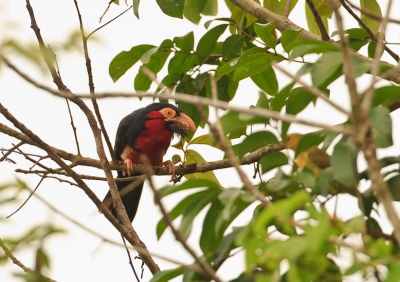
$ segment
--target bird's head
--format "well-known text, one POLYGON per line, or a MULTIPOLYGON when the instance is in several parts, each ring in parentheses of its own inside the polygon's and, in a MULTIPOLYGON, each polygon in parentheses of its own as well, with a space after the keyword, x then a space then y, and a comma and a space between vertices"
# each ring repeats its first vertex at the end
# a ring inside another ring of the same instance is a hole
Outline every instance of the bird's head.
POLYGON ((168 128, 175 133, 183 137, 186 137, 186 131, 196 131, 196 127, 193 121, 190 117, 183 113, 182 113, 180 109, 173 105, 168 103, 156 103, 149 105, 152 109, 147 115, 147 118, 152 119, 162 119, 165 121, 168 128))
POLYGON ((286 142, 286 148, 291 149, 294 151, 296 151, 296 149, 300 140, 302 139, 303 135, 296 133, 291 134, 287 135, 286 142))

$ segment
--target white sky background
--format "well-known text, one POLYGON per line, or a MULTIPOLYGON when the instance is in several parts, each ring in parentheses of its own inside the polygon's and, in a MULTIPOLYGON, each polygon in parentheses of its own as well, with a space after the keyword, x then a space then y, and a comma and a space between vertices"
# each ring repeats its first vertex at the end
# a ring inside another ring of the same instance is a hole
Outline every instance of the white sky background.
MULTIPOLYGON (((33 197, 26 206, 11 218, 0 222, 0 238, 15 237, 33 226, 47 222, 68 230, 66 234, 53 236, 45 241, 44 247, 51 257, 51 272, 47 273, 50 278, 60 281, 134 281, 125 250, 106 243, 101 246, 101 239, 93 236, 53 212, 33 197)), ((115 85, 108 74, 108 65, 115 55, 136 45, 143 44, 159 45, 164 39, 182 36, 193 30, 196 43, 206 31, 203 25, 205 19, 197 26, 185 20, 174 19, 162 14, 155 1, 140 1, 140 20, 136 19, 130 11, 95 34, 101 39, 101 44, 89 42, 89 49, 96 91, 133 91, 133 80, 139 66, 132 67, 115 85)), ((65 101, 25 83, 12 71, 3 66, 0 70, 0 101, 12 114, 46 142, 53 146, 76 154, 76 148, 65 101)), ((36 193, 65 213, 91 229, 109 239, 120 242, 120 236, 113 226, 101 215, 97 213, 96 207, 79 188, 53 180, 45 180, 36 193)), ((70 34, 78 29, 78 19, 73 1, 32 0, 31 3, 44 40, 54 49, 61 45, 70 34)), ((168 229, 158 242, 154 229, 161 216, 158 208, 154 205, 150 189, 145 185, 138 213, 134 222, 135 229, 150 251, 187 263, 194 261, 175 240, 168 229)), ((36 42, 24 1, 0 1, 0 40, 17 39, 21 42, 36 42)), ((88 93, 88 81, 84 59, 81 51, 72 53, 58 52, 57 58, 64 83, 75 93, 88 93)), ((148 104, 150 100, 139 101, 136 97, 98 100, 105 125, 109 135, 113 141, 119 121, 133 110, 148 104)), ((93 136, 85 117, 75 105, 71 104, 82 154, 88 157, 97 158, 93 136)), ((87 34, 99 26, 98 20, 109 1, 78 1, 87 34)), ((316 110, 311 107, 300 116, 333 124, 345 121, 334 110, 318 101, 316 110)), ((35 66, 11 54, 7 57, 30 76, 55 89, 48 71, 40 72, 35 66)), ((31 167, 23 158, 14 154, 10 157, 18 164, 0 163, 0 184, 16 179, 15 169, 31 167)), ((255 104, 258 97, 257 88, 246 79, 241 84, 233 103, 241 105, 255 104)), ((226 262, 217 273, 225 280, 233 279, 243 270, 243 252, 226 262)), ((347 197, 340 197, 338 218, 348 219, 358 212, 356 201, 347 197)), ((331 87, 331 98, 343 105, 349 105, 343 78, 339 78, 331 87)), ((225 187, 240 187, 240 181, 233 169, 227 169, 214 172, 225 187)), ((10 274, 22 270, 8 262, 0 268, 0 281, 21 281, 10 274)), ((196 146, 200 153, 209 161, 221 159, 223 154, 217 150, 206 146, 196 146)), ((34 248, 13 254, 27 266, 32 268, 34 263, 34 248)), ((196 220, 189 242, 201 254, 197 244, 204 212, 196 220)), ((297 24, 306 27, 305 23, 301 21, 305 2, 301 0, 290 17, 297 24)), ((103 198, 108 188, 104 182, 87 182, 99 198, 103 198)), ((400 42, 398 27, 391 25, 387 38, 388 42, 400 42)), ((41 179, 37 176, 17 175, 33 189, 41 179)), ((103 23, 116 16, 126 8, 122 3, 121 7, 112 6, 103 23)), ((0 147, 9 148, 17 141, 0 133, 0 147)), ((164 203, 169 211, 183 196, 173 196, 165 199, 164 203)), ((1 205, 0 217, 8 215, 16 209, 17 205, 1 205)), ((396 154, 399 150, 399 133, 394 131, 395 146, 385 151, 396 154)), ((240 226, 253 210, 249 209, 232 224, 240 226)), ((229 12, 221 0, 218 17, 229 17, 229 12)), ((154 258, 162 270, 175 266, 160 259, 154 258)), ((395 18, 400 8, 400 1, 394 1, 391 15, 395 18)), ((169 177, 157 177, 158 188, 167 184, 169 177)), ((289 80, 277 72, 280 87, 285 86, 289 80)), ((312 128, 293 126, 290 131, 309 132, 312 128)), ((393 128, 397 128, 399 114, 392 113, 393 128)), ((359 85, 361 90, 370 80, 366 75, 359 85)), ((145 266, 144 281, 148 281, 152 276, 145 266)), ((176 152, 172 147, 164 158, 168 159, 176 152)), ((102 175, 100 170, 87 170, 83 172, 102 175)), ((382 12, 386 12, 386 1, 380 1, 382 12)), ((400 53, 398 46, 390 45, 395 52, 400 53)), ((252 167, 247 165, 246 170, 252 175, 252 167)), ((10 125, 1 115, 0 122, 10 125)), ((393 63, 392 58, 385 56, 384 60, 393 63)), ((135 264, 138 272, 140 263, 136 260, 135 264)), ((348 20, 348 26, 354 26, 353 21, 348 20)), ((291 63, 290 70, 298 67, 291 63)), ((390 231, 390 226, 386 225, 385 231, 390 231)), ((92 108, 90 100, 85 101, 92 108)), ((159 77, 166 75, 164 70, 159 77)))

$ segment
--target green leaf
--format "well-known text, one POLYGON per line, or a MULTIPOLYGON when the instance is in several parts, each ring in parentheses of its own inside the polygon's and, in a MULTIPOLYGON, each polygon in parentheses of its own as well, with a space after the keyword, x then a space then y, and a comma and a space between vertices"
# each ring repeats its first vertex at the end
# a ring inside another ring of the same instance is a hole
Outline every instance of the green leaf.
POLYGON ((217 238, 217 235, 215 231, 215 227, 218 216, 222 211, 224 207, 220 201, 216 199, 212 204, 205 217, 203 223, 202 233, 201 234, 199 243, 201 249, 206 257, 210 256, 214 250, 218 247, 221 238, 217 238))
POLYGON ((332 177, 332 168, 330 167, 327 168, 321 171, 316 180, 316 182, 314 186, 313 191, 318 195, 326 196, 330 193, 329 189, 330 181, 332 177))
MULTIPOLYGON (((382 13, 379 5, 376 0, 360 0, 360 3, 361 9, 372 13, 376 15, 381 18, 382 18, 382 13)), ((364 24, 371 30, 373 34, 375 34, 379 31, 380 25, 380 21, 372 18, 367 15, 363 13, 361 13, 361 17, 360 17, 364 24)))
POLYGON ((239 158, 241 158, 246 154, 257 150, 267 145, 272 144, 277 144, 278 142, 277 138, 273 133, 266 131, 261 131, 252 134, 246 137, 242 142, 238 144, 233 147, 239 158))
POLYGON ((392 132, 392 122, 391 118, 389 114, 389 110, 385 107, 373 107, 370 112, 370 121, 372 126, 372 130, 375 141, 378 148, 385 148, 393 145, 392 132))
POLYGON ((156 46, 150 45, 140 45, 132 47, 130 51, 123 51, 113 58, 109 66, 109 75, 115 83, 121 76, 125 74, 127 70, 131 68, 132 66, 138 62, 144 53, 155 47, 156 46))
MULTIPOLYGON (((167 40, 162 43, 158 51, 152 54, 148 62, 147 62, 142 65, 146 67, 156 75, 163 67, 171 52, 170 50, 166 50, 163 48, 161 46, 167 46, 172 47, 172 41, 167 40)), ((150 87, 153 81, 144 73, 140 69, 134 80, 134 87, 136 91, 147 91, 150 87)))
POLYGON ((231 25, 236 25, 237 23, 236 21, 230 18, 215 18, 217 19, 213 19, 208 21, 204 23, 204 27, 207 29, 209 28, 210 24, 214 21, 223 21, 233 24, 231 25))
POLYGON ((299 36, 302 31, 302 29, 298 30, 286 30, 282 33, 281 40, 282 47, 284 48, 285 52, 289 53, 293 48, 293 47, 298 40, 299 36))
POLYGON ((183 12, 185 5, 185 0, 157 0, 157 3, 162 11, 167 15, 172 17, 179 18, 183 19, 183 12))
POLYGON ((264 70, 264 71, 251 76, 252 81, 262 90, 268 94, 272 96, 276 96, 278 92, 279 88, 278 82, 274 69, 271 67, 264 70))
POLYGON ((190 203, 184 211, 182 215, 182 219, 178 230, 186 239, 190 235, 192 228, 193 222, 195 218, 203 208, 215 200, 220 192, 221 191, 213 191, 215 192, 208 193, 204 196, 195 200, 194 202, 190 203))
POLYGON ((283 200, 276 201, 273 206, 267 208, 261 211, 254 224, 252 229, 255 235, 264 236, 268 233, 266 228, 269 224, 269 223, 275 219, 277 215, 289 217, 301 206, 302 206, 310 201, 310 195, 306 192, 304 190, 300 190, 292 195, 291 197, 283 200))
POLYGON ((227 259, 230 252, 234 247, 235 245, 234 243, 236 238, 240 232, 241 232, 242 228, 234 228, 234 230, 230 233, 225 236, 224 236, 214 254, 213 260, 215 264, 220 265, 227 259))
POLYGON ((206 0, 206 3, 202 11, 203 16, 204 15, 211 16, 216 16, 218 13, 218 0, 206 0))
POLYGON ((338 51, 340 50, 339 46, 326 42, 322 41, 303 39, 305 40, 301 40, 297 41, 293 47, 292 51, 290 55, 290 59, 294 59, 298 57, 301 57, 307 54, 317 53, 323 53, 331 51, 338 51))
POLYGON ((254 196, 248 192, 241 189, 231 188, 222 191, 218 197, 219 200, 214 201, 204 220, 202 233, 200 239, 200 246, 205 256, 208 257, 215 256, 214 252, 219 246, 224 237, 223 235, 228 227, 235 218, 255 200, 254 196))
POLYGON ((251 57, 247 57, 245 61, 241 56, 239 59, 239 63, 242 59, 242 63, 236 70, 234 74, 233 80, 235 81, 239 81, 243 79, 260 73, 271 67, 271 63, 274 62, 279 62, 283 60, 283 58, 282 57, 266 53, 265 53, 261 56, 256 57, 258 58, 251 57))
POLYGON ((163 282, 168 281, 178 276, 183 275, 185 268, 183 267, 179 267, 179 268, 161 271, 158 272, 154 274, 155 275, 151 278, 150 282, 163 282))
POLYGON ((399 100, 400 100, 400 87, 398 86, 390 85, 392 86, 386 86, 376 89, 375 88, 375 93, 373 102, 373 106, 377 106, 381 105, 384 106, 388 106, 399 100))
POLYGON ((236 57, 239 53, 241 49, 245 39, 243 35, 236 34, 229 36, 224 42, 222 47, 222 51, 223 59, 226 60, 230 60, 236 57))
MULTIPOLYGON (((222 150, 219 143, 215 138, 213 138, 211 134, 204 134, 193 139, 188 143, 191 144, 200 144, 209 145, 211 146, 222 150)), ((225 138, 225 140, 231 147, 232 145, 231 141, 229 138, 225 138)))
POLYGON ((218 183, 210 180, 204 179, 191 179, 180 185, 177 185, 167 186, 159 190, 160 195, 161 197, 165 197, 171 194, 181 191, 189 189, 205 187, 212 189, 218 190, 220 187, 218 183))
POLYGON ((196 24, 198 24, 200 22, 201 18, 201 12, 203 9, 206 3, 206 1, 191 0, 186 0, 183 13, 185 17, 186 18, 190 21, 196 24))
POLYGON ((283 165, 288 164, 288 159, 286 155, 284 153, 280 152, 271 152, 271 153, 264 155, 259 161, 261 165, 262 174, 263 174, 277 167, 279 167, 283 165))
POLYGON ((133 0, 133 8, 134 14, 139 20, 139 13, 138 9, 139 9, 140 0, 133 0))
POLYGON ((218 26, 217 26, 208 31, 199 41, 198 46, 197 44, 196 55, 198 56, 199 60, 200 63, 204 62, 205 59, 214 52, 215 48, 215 44, 220 36, 224 33, 228 25, 227 24, 223 24, 218 26))
MULTIPOLYGON (((274 13, 279 15, 283 15, 284 13, 287 1, 288 0, 269 0, 267 1, 263 1, 263 6, 274 13)), ((291 1, 290 12, 294 8, 298 1, 299 0, 293 0, 291 1)))
POLYGON ((179 81, 183 75, 194 67, 194 66, 199 64, 198 58, 196 55, 192 54, 188 54, 175 52, 174 56, 170 61, 168 65, 168 73, 171 80, 172 81, 179 81))
MULTIPOLYGON (((198 172, 194 173, 185 175, 185 178, 190 179, 205 179, 210 180, 218 184, 219 187, 222 187, 215 175, 213 171, 209 171, 204 173, 198 172)), ((189 149, 185 153, 186 164, 199 163, 206 163, 205 159, 197 152, 189 149)))
POLYGON ((173 41, 178 48, 185 51, 192 51, 194 47, 194 36, 193 31, 192 31, 187 34, 181 37, 175 37, 173 41))
POLYGON ((228 74, 233 71, 234 71, 239 67, 245 65, 247 61, 251 60, 255 60, 261 57, 265 54, 265 50, 261 48, 257 47, 250 49, 246 51, 238 58, 236 58, 223 65, 223 66, 218 69, 217 68, 216 80, 218 80, 223 76, 228 74))
POLYGON ((282 108, 286 103, 286 100, 289 95, 291 90, 294 85, 294 83, 291 83, 283 88, 275 97, 271 99, 270 103, 271 105, 271 109, 275 111, 280 112, 282 108))
POLYGON ((314 86, 318 87, 329 84, 331 82, 343 73, 341 71, 342 61, 342 57, 340 53, 341 52, 333 51, 331 52, 327 52, 323 54, 317 62, 313 64, 313 68, 311 72, 312 76, 312 81, 314 86), (338 70, 340 70, 339 74, 337 75, 338 70))
POLYGON ((293 115, 296 115, 307 107, 309 103, 314 102, 316 101, 316 97, 311 94, 306 90, 302 87, 299 87, 292 90, 289 95, 286 106, 286 112, 293 115))
MULTIPOLYGON (((171 220, 175 219, 182 214, 183 214, 184 210, 192 203, 197 201, 198 199, 202 198, 211 193, 212 193, 212 190, 206 189, 208 190, 201 191, 190 195, 186 197, 175 206, 169 213, 171 220)), ((156 231, 157 239, 161 239, 160 238, 168 226, 168 225, 163 218, 158 222, 156 229, 156 231)))
POLYGON ((254 23, 254 29, 257 34, 264 43, 269 47, 275 49, 275 48, 277 44, 277 37, 275 31, 275 24, 272 22, 265 24, 254 23))
POLYGON ((228 134, 236 130, 238 130, 249 125, 261 123, 262 124, 266 124, 268 123, 268 119, 262 118, 249 114, 240 113, 232 112, 228 112, 227 114, 222 117, 221 118, 221 123, 225 134, 228 134))
POLYGON ((333 153, 331 157, 331 164, 334 178, 345 185, 349 187, 354 187, 356 178, 355 173, 355 167, 356 155, 357 149, 354 144, 350 143, 346 143, 342 141, 337 144, 334 149, 333 153))

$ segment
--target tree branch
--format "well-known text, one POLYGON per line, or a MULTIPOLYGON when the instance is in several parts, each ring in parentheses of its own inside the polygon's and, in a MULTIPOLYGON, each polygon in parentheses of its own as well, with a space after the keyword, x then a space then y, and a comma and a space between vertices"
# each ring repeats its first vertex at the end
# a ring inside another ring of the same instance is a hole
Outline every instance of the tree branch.
POLYGON ((317 9, 313 1, 311 0, 306 0, 307 3, 312 13, 320 31, 321 35, 321 39, 324 41, 330 41, 330 37, 327 32, 321 17, 317 10, 317 9))
POLYGON ((78 16, 80 29, 84 52, 84 56, 85 58, 89 84, 89 89, 91 97, 93 107, 102 132, 112 160, 116 160, 115 156, 109 137, 105 128, 104 124, 99 108, 96 98, 95 92, 95 88, 93 79, 93 75, 92 71, 91 62, 89 55, 87 43, 88 37, 85 36, 85 34, 82 19, 77 1, 75 0, 74 1, 78 16))

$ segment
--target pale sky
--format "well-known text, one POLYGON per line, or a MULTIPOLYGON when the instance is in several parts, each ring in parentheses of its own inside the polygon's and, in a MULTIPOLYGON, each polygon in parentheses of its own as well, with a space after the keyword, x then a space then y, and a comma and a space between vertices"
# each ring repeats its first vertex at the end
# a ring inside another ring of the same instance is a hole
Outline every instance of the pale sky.
MULTIPOLYGON (((58 281, 135 281, 124 249, 105 243, 50 210, 34 197, 21 210, 10 219, 1 219, 14 211, 19 205, 1 205, 0 238, 7 238, 20 235, 33 226, 48 223, 68 230, 66 234, 53 236, 45 241, 44 247, 51 259, 51 271, 45 274, 58 281)), ((205 19, 197 26, 185 20, 174 19, 162 14, 155 1, 141 1, 139 21, 129 11, 111 24, 96 33, 101 43, 88 41, 96 91, 133 91, 133 80, 139 64, 127 72, 115 85, 108 74, 108 65, 115 55, 136 45, 143 44, 159 45, 164 39, 182 36, 193 30, 196 43, 206 31, 203 25, 205 19)), ((13 72, 2 65, 0 69, 0 101, 13 115, 50 145, 76 154, 76 148, 65 101, 35 88, 22 80, 13 72)), ((79 188, 54 180, 45 180, 36 193, 71 217, 110 240, 121 242, 120 236, 116 230, 97 210, 95 206, 79 188)), ((146 183, 137 215, 133 226, 150 252, 163 255, 185 263, 190 263, 194 260, 175 240, 169 230, 157 241, 155 227, 161 216, 158 208, 153 202, 153 195, 146 183)), ((66 37, 78 28, 77 16, 73 1, 31 0, 44 41, 57 51, 66 37)), ((15 39, 22 43, 36 42, 24 1, 11 1, 0 0, 0 40, 15 39)), ((88 93, 88 80, 84 61, 81 51, 66 53, 61 51, 56 54, 63 82, 75 93, 88 93)), ((99 100, 100 109, 109 136, 113 141, 119 121, 133 110, 148 104, 151 100, 140 101, 134 97, 99 100)), ((95 146, 91 131, 83 115, 75 105, 71 104, 83 156, 97 158, 95 146)), ((17 177, 23 180, 33 189, 41 179, 34 175, 18 175, 13 171, 18 168, 28 169, 31 165, 20 156, 12 155, 17 164, 0 163, 0 185, 17 177)), ((79 2, 85 28, 87 34, 99 26, 99 19, 108 1, 91 1, 79 2)), ((332 124, 343 122, 343 118, 328 106, 318 101, 316 109, 310 107, 300 116, 332 124)), ((47 70, 40 72, 38 68, 10 53, 7 57, 26 73, 40 82, 55 89, 47 70)), ((244 106, 255 104, 258 97, 257 89, 248 79, 241 82, 238 93, 233 102, 244 106)), ((225 281, 236 278, 244 268, 243 251, 222 266, 218 273, 225 281)), ((358 213, 356 200, 341 196, 339 203, 339 218, 345 220, 358 213)), ((330 86, 332 99, 348 107, 347 89, 342 77, 330 86)), ((214 172, 225 187, 240 187, 240 181, 233 169, 227 169, 214 172)), ((21 281, 11 275, 22 270, 10 262, 0 267, 0 281, 21 281)), ((198 244, 204 210, 195 221, 189 242, 200 255, 198 244)), ((222 159, 223 152, 201 145, 194 147, 209 161, 222 159)), ((15 256, 28 267, 34 268, 34 248, 29 248, 24 251, 14 252, 15 256)), ((104 182, 86 181, 99 198, 103 198, 108 188, 104 182)), ((298 6, 290 18, 296 23, 306 28, 305 23, 298 20, 299 15, 303 14, 304 1, 300 0, 298 6)), ((163 202, 169 211, 186 193, 166 198, 163 202)), ((121 7, 113 6, 102 22, 110 20, 124 10, 125 6, 121 3, 121 7)), ((249 208, 233 222, 233 226, 243 224, 251 215, 253 209, 249 208)), ((17 141, 0 133, 0 147, 9 148, 17 141)), ((394 132, 395 146, 380 154, 399 153, 399 132, 394 132)), ((398 31, 391 25, 390 37, 386 39, 391 42, 400 42, 398 31)), ((154 258, 162 270, 177 266, 160 259, 154 258)), ((169 177, 156 177, 157 189, 167 184, 169 177)), ((220 18, 229 16, 224 1, 220 1, 220 18)), ((310 132, 312 128, 293 126, 291 132, 310 132)), ((101 171, 96 169, 80 169, 82 173, 102 175, 101 171)), ((278 77, 280 88, 290 81, 280 73, 278 77)), ((392 113, 393 128, 398 128, 399 113, 392 113)), ((172 147, 165 156, 165 160, 178 152, 172 147)), ((143 281, 147 281, 152 277, 146 266, 143 281)), ((369 77, 363 77, 360 84, 360 90, 369 81, 369 77)), ((400 2, 395 1, 392 11, 400 11, 400 2)), ((252 166, 246 166, 245 170, 252 176, 252 166)), ((140 261, 135 260, 136 271, 140 271, 140 261)), ((387 1, 380 1, 383 12, 387 1)), ((20 199, 24 200, 29 195, 25 191, 20 199)), ((395 52, 400 53, 398 46, 391 46, 395 52)), ((1 115, 0 122, 10 125, 1 115)), ((291 64, 289 70, 297 69, 297 65, 291 64)), ((24 146, 26 151, 40 152, 24 146)), ((390 231, 391 226, 385 225, 386 231, 390 231)), ((392 63, 391 57, 383 58, 392 63)), ((85 100, 91 109, 91 101, 85 100)))

